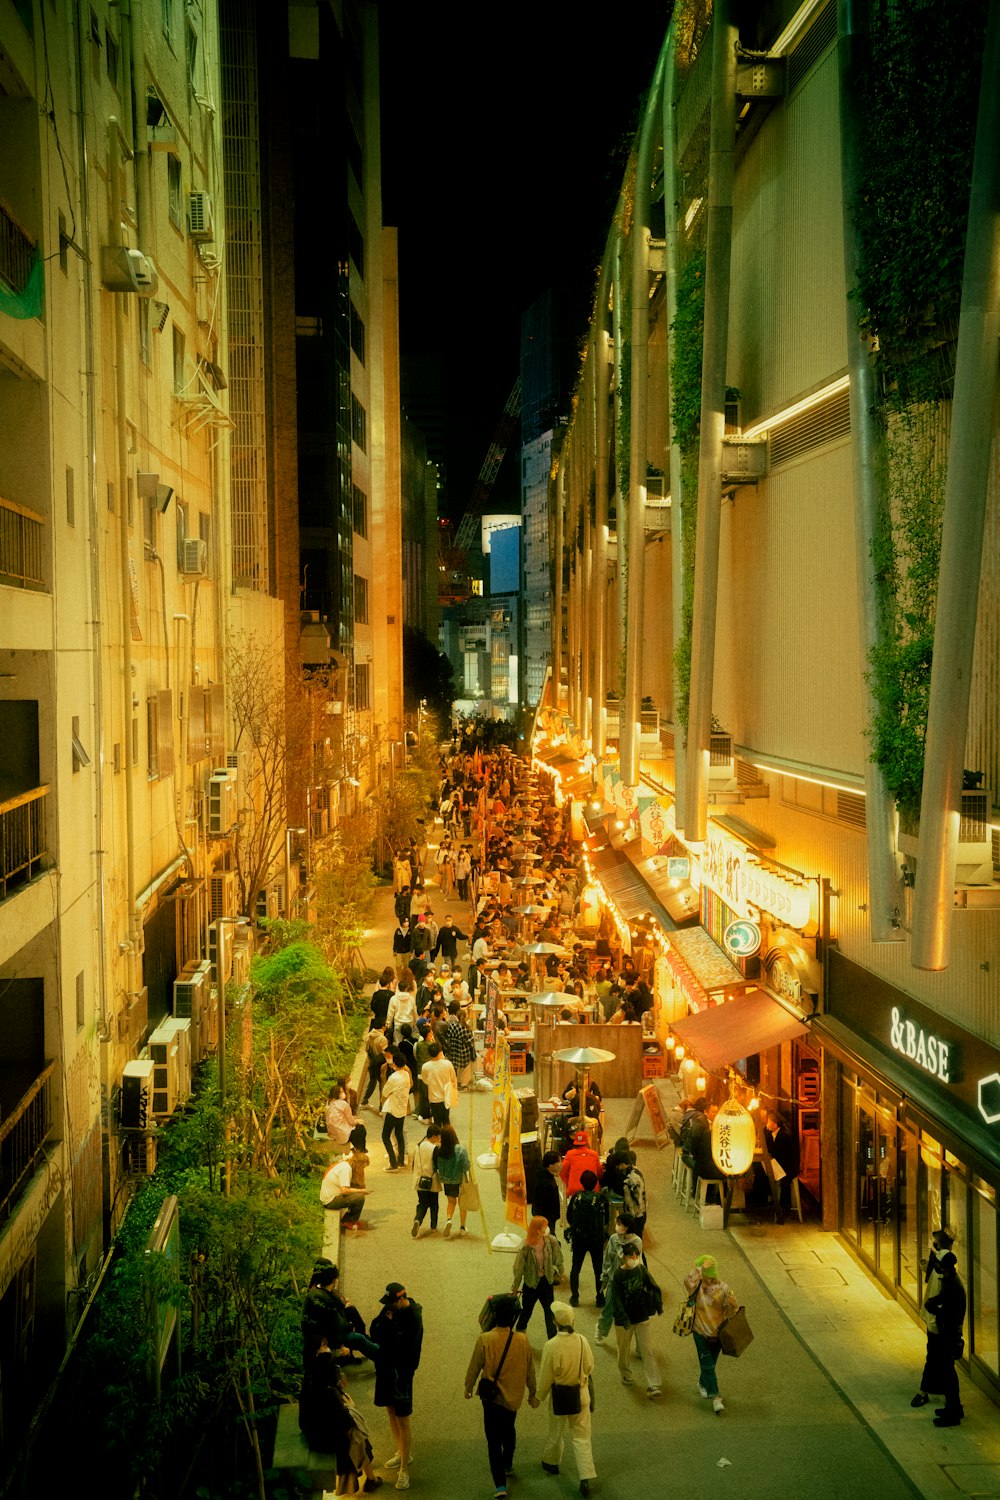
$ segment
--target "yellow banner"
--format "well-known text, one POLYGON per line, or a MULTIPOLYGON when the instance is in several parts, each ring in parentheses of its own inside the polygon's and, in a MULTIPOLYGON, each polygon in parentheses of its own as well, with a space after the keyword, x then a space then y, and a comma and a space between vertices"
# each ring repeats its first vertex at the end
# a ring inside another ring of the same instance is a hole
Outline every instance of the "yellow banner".
POLYGON ((493 1103, 490 1148, 494 1155, 500 1156, 506 1124, 507 1112, 511 1094, 511 1081, 509 1047, 505 1033, 498 1031, 496 1038, 496 1046, 493 1103))
POLYGON ((526 1183, 521 1143, 521 1129, 522 1113, 520 1101, 513 1091, 510 1098, 505 1210, 505 1220, 526 1229, 528 1213, 526 1183))

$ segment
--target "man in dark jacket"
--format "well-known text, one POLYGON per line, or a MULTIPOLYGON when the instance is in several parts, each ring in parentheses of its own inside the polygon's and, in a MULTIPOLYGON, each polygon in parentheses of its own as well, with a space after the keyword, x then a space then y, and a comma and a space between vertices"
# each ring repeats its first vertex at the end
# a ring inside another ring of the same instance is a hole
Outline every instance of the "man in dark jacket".
POLYGON ((936 1409, 935 1426, 958 1426, 964 1415, 955 1363, 963 1351, 963 1329, 966 1310, 966 1292, 957 1271, 957 1260, 952 1251, 954 1237, 949 1229, 941 1227, 932 1234, 932 1249, 924 1269, 926 1285, 923 1315, 927 1328, 927 1352, 920 1390, 910 1403, 917 1408, 929 1402, 929 1392, 942 1394, 945 1399, 944 1408, 936 1409))
POLYGON ((549 1231, 554 1235, 561 1216, 561 1201, 559 1191, 559 1171, 561 1163, 559 1153, 555 1151, 548 1151, 544 1155, 529 1188, 531 1215, 544 1217, 548 1222, 549 1231))
POLYGON ((658 1362, 652 1347, 650 1319, 662 1314, 662 1292, 641 1259, 641 1250, 635 1242, 627 1241, 623 1254, 620 1267, 612 1276, 609 1287, 609 1295, 618 1344, 618 1366, 623 1385, 633 1384, 630 1362, 630 1349, 633 1335, 638 1347, 647 1384, 647 1395, 652 1399, 661 1395, 661 1380, 658 1362))
POLYGON ((580 1190, 569 1198, 567 1204, 567 1218, 572 1247, 572 1256, 570 1278, 570 1306, 579 1306, 579 1274, 585 1259, 589 1254, 594 1273, 596 1293, 596 1306, 603 1307, 605 1298, 601 1290, 601 1278, 604 1244, 607 1226, 607 1197, 597 1190, 597 1176, 592 1170, 582 1172, 580 1190))
POLYGON ((405 1286, 392 1281, 381 1300, 383 1310, 374 1320, 370 1329, 371 1339, 380 1346, 375 1361, 376 1380, 373 1402, 386 1408, 392 1435, 396 1443, 396 1454, 384 1464, 385 1469, 398 1469, 397 1488, 409 1488, 408 1467, 412 1445, 411 1418, 413 1406, 413 1378, 420 1361, 423 1332, 421 1306, 407 1297, 405 1286))
POLYGON ((695 1100, 689 1116, 682 1129, 681 1147, 685 1163, 692 1167, 695 1178, 694 1185, 696 1189, 698 1179, 720 1180, 723 1174, 714 1162, 711 1149, 711 1127, 706 1115, 707 1101, 703 1095, 695 1100))
POLYGON ((446 913, 442 924, 438 931, 437 940, 431 956, 436 959, 440 954, 448 961, 449 965, 453 965, 458 957, 458 941, 468 941, 466 934, 459 929, 450 915, 446 913))

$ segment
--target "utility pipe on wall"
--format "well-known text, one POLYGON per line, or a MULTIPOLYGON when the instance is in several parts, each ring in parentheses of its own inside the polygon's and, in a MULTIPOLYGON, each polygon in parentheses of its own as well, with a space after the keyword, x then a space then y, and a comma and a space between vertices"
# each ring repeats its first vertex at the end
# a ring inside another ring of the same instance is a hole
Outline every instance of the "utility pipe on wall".
POLYGON ((706 836, 709 756, 716 628, 721 499, 722 450, 725 422, 726 367, 730 292, 735 126, 736 45, 739 36, 733 21, 733 0, 717 0, 712 25, 712 89, 704 319, 704 343, 700 427, 697 534, 692 633, 692 656, 687 751, 687 771, 683 825, 688 839, 701 842, 706 836))
POLYGON ((581 428, 580 457, 581 501, 583 508, 583 586, 580 636, 583 667, 583 688, 579 728, 584 741, 591 738, 594 704, 593 694, 594 656, 592 645, 593 554, 594 540, 592 518, 591 491, 593 473, 592 402, 593 366, 588 360, 578 416, 581 428))
MULTIPOLYGON (((860 250, 852 217, 860 183, 860 99, 857 56, 859 34, 863 32, 863 11, 855 0, 838 0, 838 46, 842 196, 845 273, 848 294, 845 301, 850 392, 852 469, 854 494, 855 543, 862 681, 866 698, 866 721, 872 724, 877 708, 867 672, 873 648, 884 638, 886 627, 885 606, 873 576, 873 544, 887 521, 887 504, 880 476, 883 466, 877 461, 879 438, 873 412, 877 398, 874 354, 858 328, 858 303, 850 294, 855 284, 860 250)), ((874 942, 899 942, 905 939, 901 923, 903 899, 895 842, 895 803, 881 770, 870 755, 865 762, 866 814, 870 933, 874 942)))
POLYGON ((557 711, 560 705, 563 662, 562 634, 563 630, 563 550, 564 544, 563 507, 564 501, 566 449, 564 444, 558 458, 555 489, 554 573, 552 595, 552 672, 554 685, 553 700, 557 711))
POLYGON ((1000 3, 988 6, 966 245, 945 498, 913 912, 911 961, 916 968, 939 971, 948 965, 964 767, 978 607, 990 461, 994 439, 1000 341, 1000 97, 995 83, 1000 72, 1000 3))
POLYGON ((608 445, 609 355, 606 323, 610 278, 611 250, 609 245, 602 265, 591 344, 592 374, 595 488, 593 584, 590 601, 591 638, 594 666, 593 681, 592 752, 599 762, 605 754, 606 710, 606 678, 605 671, 608 553, 608 445))
POLYGON ((638 784, 640 763, 639 744, 645 587, 645 530, 648 406, 649 266, 650 197, 654 129, 659 123, 666 52, 666 44, 659 56, 639 137, 633 207, 630 333, 631 382, 630 401, 630 474, 628 524, 628 603, 626 633, 626 675, 624 700, 620 706, 621 776, 630 787, 638 784))

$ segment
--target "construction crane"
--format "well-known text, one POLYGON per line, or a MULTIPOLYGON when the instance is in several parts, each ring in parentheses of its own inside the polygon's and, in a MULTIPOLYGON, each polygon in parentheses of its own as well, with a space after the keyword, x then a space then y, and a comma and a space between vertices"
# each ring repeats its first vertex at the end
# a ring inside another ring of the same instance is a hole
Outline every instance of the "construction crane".
POLYGON ((454 545, 467 553, 475 543, 481 520, 486 511, 496 477, 519 421, 521 400, 521 382, 518 376, 508 398, 472 493, 468 507, 455 534, 454 545))

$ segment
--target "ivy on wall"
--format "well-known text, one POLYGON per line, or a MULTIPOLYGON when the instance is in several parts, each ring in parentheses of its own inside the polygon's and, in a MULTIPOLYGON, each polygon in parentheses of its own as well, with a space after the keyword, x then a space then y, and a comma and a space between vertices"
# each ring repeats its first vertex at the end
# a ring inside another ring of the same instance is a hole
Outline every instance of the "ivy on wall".
POLYGON ((948 405, 951 401, 986 6, 983 0, 945 7, 927 0, 872 0, 870 45, 860 91, 863 112, 861 180, 853 209, 860 248, 857 295, 861 330, 878 344, 879 395, 875 415, 881 429, 887 513, 872 552, 872 578, 883 616, 883 640, 871 653, 868 676, 877 708, 869 732, 872 757, 882 770, 905 823, 914 827, 920 807, 947 459, 948 405))

